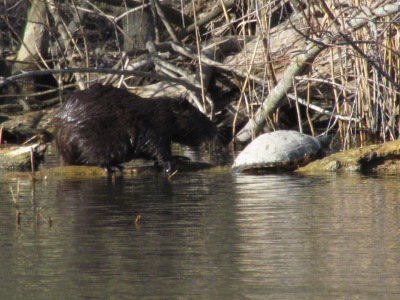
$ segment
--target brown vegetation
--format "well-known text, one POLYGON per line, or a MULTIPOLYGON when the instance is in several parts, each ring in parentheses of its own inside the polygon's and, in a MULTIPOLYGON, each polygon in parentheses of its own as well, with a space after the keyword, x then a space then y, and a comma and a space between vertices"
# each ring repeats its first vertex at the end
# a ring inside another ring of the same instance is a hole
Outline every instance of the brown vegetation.
POLYGON ((400 134, 399 77, 399 19, 400 5, 398 1, 336 0, 309 1, 285 0, 172 1, 72 0, 65 1, 47 0, 17 1, 6 0, 0 7, 0 75, 3 79, 0 83, 0 113, 4 106, 15 105, 21 109, 37 110, 56 104, 69 89, 83 89, 95 82, 106 83, 125 88, 144 97, 163 96, 185 96, 203 111, 209 113, 223 126, 233 131, 236 142, 246 142, 261 131, 281 128, 301 130, 313 134, 328 132, 336 135, 340 148, 398 139, 400 134))

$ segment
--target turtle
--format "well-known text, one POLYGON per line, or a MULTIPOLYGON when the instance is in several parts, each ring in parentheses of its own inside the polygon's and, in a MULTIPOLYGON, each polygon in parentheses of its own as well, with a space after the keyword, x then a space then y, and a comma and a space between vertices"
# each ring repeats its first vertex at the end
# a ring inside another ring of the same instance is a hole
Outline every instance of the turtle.
POLYGON ((248 172, 252 173, 265 172, 292 171, 301 166, 303 166, 315 159, 322 157, 324 154, 323 148, 327 146, 330 140, 328 136, 314 137, 292 130, 280 130, 260 135, 249 144, 245 148, 236 158, 232 167, 233 172, 248 172))

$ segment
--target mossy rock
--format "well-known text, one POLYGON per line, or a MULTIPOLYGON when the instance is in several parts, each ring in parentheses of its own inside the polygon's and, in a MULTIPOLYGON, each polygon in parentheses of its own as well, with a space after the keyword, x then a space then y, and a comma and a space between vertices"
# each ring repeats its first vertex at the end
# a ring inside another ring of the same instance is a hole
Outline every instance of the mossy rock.
MULTIPOLYGON (((96 166, 61 166, 41 170, 35 173, 33 177, 37 180, 45 180, 53 178, 74 179, 96 178, 109 176, 104 169, 96 166)), ((111 175, 115 176, 135 176, 149 174, 163 174, 164 172, 162 167, 153 163, 155 162, 148 162, 147 164, 139 165, 140 164, 131 163, 126 167, 123 170, 122 174, 118 172, 111 175)), ((178 170, 177 174, 184 172, 192 172, 208 170, 212 168, 212 165, 202 162, 196 162, 189 161, 185 162, 180 162, 176 164, 178 170)), ((19 177, 24 178, 28 178, 32 177, 32 174, 28 172, 10 172, 2 175, 7 178, 15 178, 19 177)), ((176 174, 165 174, 168 176, 172 176, 176 174)))
POLYGON ((370 172, 400 173, 400 140, 397 140, 380 144, 367 146, 336 153, 319 160, 312 162, 305 166, 298 169, 297 172, 302 173, 314 173, 328 171, 337 171, 370 172))

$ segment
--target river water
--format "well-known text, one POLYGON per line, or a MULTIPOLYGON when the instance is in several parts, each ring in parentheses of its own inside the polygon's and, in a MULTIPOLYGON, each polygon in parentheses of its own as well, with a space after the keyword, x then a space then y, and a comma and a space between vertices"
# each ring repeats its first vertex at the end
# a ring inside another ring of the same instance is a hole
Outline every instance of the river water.
POLYGON ((20 209, 22 213, 20 226, 16 224, 10 186, 16 191, 17 179, 0 178, 0 299, 261 299, 400 299, 400 189, 398 176, 369 176, 353 174, 328 174, 323 176, 273 175, 237 175, 227 171, 218 173, 196 172, 178 174, 169 180, 162 174, 127 176, 111 180, 106 178, 88 179, 64 179, 50 178, 46 181, 37 181, 34 185, 27 179, 20 179, 20 209), (34 220, 37 207, 41 214, 39 221, 34 220), (51 227, 45 222, 50 216, 53 222, 51 227))

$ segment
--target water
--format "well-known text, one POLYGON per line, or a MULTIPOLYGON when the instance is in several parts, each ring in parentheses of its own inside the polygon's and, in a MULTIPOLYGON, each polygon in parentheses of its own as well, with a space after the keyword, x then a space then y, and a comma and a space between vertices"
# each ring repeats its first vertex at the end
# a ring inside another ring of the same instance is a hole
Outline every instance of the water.
POLYGON ((33 188, 29 180, 21 180, 20 191, 22 218, 19 227, 15 221, 15 208, 11 200, 10 185, 16 188, 16 179, 0 178, 0 294, 2 299, 238 299, 400 299, 400 197, 399 176, 388 177, 332 174, 325 176, 267 175, 263 176, 235 175, 228 172, 217 174, 201 173, 178 174, 169 181, 161 174, 119 178, 114 181, 106 178, 74 180, 50 178, 47 182, 38 181, 33 188), (41 208, 42 219, 36 225, 35 208, 41 208), (51 227, 44 221, 50 216, 54 222, 51 227), (138 214, 141 219, 135 224, 138 214))

